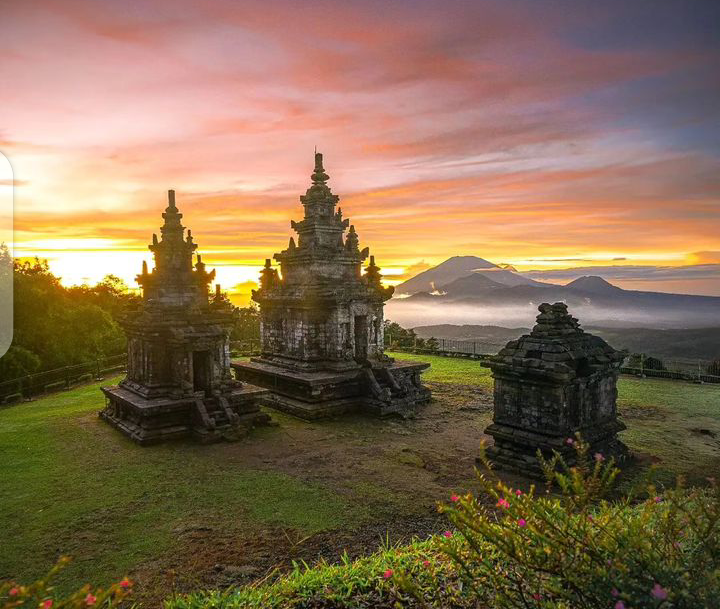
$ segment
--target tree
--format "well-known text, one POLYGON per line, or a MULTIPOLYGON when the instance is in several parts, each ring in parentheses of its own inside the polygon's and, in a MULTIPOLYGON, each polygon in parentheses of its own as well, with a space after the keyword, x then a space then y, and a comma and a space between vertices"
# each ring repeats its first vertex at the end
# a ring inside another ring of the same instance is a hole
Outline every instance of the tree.
MULTIPOLYGON (((118 321, 124 310, 140 301, 139 297, 128 290, 127 286, 118 277, 108 276, 94 287, 85 285, 67 288, 62 285, 59 278, 50 271, 47 261, 37 258, 30 260, 17 260, 12 261, 14 314, 12 349, 1 359, 0 380, 7 380, 33 372, 58 368, 120 353, 126 348, 126 339, 118 321)), ((10 260, 6 249, 0 249, 0 266, 10 260)))
POLYGON ((389 320, 385 320, 384 325, 384 341, 385 345, 390 346, 392 345, 400 347, 412 347, 418 345, 418 338, 413 329, 405 329, 397 323, 389 320))

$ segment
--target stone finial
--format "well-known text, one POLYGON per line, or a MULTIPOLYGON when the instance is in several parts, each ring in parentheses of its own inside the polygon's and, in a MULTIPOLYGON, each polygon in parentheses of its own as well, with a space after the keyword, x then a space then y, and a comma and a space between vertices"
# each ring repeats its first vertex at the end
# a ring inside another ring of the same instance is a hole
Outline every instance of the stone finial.
POLYGON ((311 177, 313 184, 318 185, 325 185, 328 179, 329 179, 329 175, 325 171, 323 165, 323 157, 322 153, 315 152, 315 162, 314 171, 311 177))
POLYGON ((578 320, 570 315, 566 304, 561 302, 557 302, 553 304, 543 303, 538 307, 540 313, 536 318, 537 324, 533 329, 531 335, 535 337, 553 337, 570 335, 575 334, 582 334, 583 332, 579 325, 578 320))
POLYGON ((175 190, 171 189, 169 190, 168 191, 168 209, 177 209, 175 201, 175 190))
POLYGON ((147 261, 143 260, 142 263, 142 273, 143 275, 147 275, 148 273, 148 268, 147 261))
POLYGON ((345 245, 346 250, 350 252, 355 252, 359 251, 359 239, 354 227, 354 225, 350 225, 346 240, 345 245))
POLYGON ((261 289, 270 289, 276 286, 279 280, 277 270, 272 268, 271 264, 271 260, 269 258, 265 260, 265 264, 263 268, 260 273, 260 285, 261 289))
POLYGON ((370 258, 369 264, 366 268, 364 276, 366 281, 367 281, 368 285, 375 287, 381 287, 382 276, 380 272, 380 268, 376 265, 374 256, 373 254, 370 258))

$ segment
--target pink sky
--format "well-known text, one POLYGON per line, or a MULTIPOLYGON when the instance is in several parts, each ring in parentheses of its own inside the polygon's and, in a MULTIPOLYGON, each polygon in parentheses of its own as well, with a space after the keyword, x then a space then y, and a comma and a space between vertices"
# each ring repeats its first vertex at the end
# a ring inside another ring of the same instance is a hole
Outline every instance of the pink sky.
MULTIPOLYGON (((685 14, 678 3, 618 3, 490 1, 296 2, 104 1, 39 1, 6 4, 0 24, 0 78, 6 84, 0 118, 0 149, 12 163, 16 177, 15 254, 46 256, 65 282, 94 281, 111 271, 131 282, 160 219, 167 188, 177 189, 178 202, 207 262, 227 289, 254 280, 262 261, 287 245, 290 219, 302 216, 298 197, 308 185, 314 145, 324 153, 333 188, 361 236, 394 281, 453 255, 472 254, 525 269, 617 264, 676 266, 720 262, 718 46, 706 32, 707 16, 685 14)), ((700 280, 680 289, 720 294, 719 282, 700 280)))

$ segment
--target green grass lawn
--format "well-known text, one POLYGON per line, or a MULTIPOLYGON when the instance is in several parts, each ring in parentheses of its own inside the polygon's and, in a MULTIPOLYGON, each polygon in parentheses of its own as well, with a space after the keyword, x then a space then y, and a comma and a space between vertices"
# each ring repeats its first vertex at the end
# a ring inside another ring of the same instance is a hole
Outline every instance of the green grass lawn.
POLYGON ((461 358, 454 358, 420 354, 413 354, 401 352, 388 352, 389 356, 399 360, 430 362, 432 367, 423 373, 423 380, 434 382, 455 383, 469 385, 479 385, 490 388, 492 387, 492 377, 489 369, 481 365, 480 361, 461 358))
MULTIPOLYGON (((370 458, 387 459, 376 464, 383 471, 403 472, 433 480, 437 460, 431 458, 428 470, 413 451, 400 453, 404 460, 393 457, 411 429, 396 422, 341 421, 307 423, 279 415, 280 426, 253 431, 253 442, 205 446, 185 441, 142 449, 97 418, 104 400, 96 383, 22 404, 0 409, 0 529, 0 578, 16 578, 27 581, 44 573, 62 553, 76 558, 59 579, 62 590, 89 582, 102 586, 161 556, 174 553, 181 531, 208 524, 231 535, 247 535, 259 530, 288 530, 299 537, 322 532, 353 529, 367 524, 370 511, 376 519, 409 514, 400 503, 382 511, 379 504, 406 501, 374 475, 370 458), (348 447, 377 446, 363 462, 352 463, 332 478, 320 480, 298 466, 281 471, 277 465, 262 465, 269 440, 279 444, 298 441, 289 458, 300 458, 321 443, 331 452, 339 442, 348 447), (254 450, 254 465, 249 466, 245 458, 254 450), (407 462, 409 455, 420 463, 407 462)), ((621 435, 630 448, 657 461, 658 469, 669 482, 678 472, 694 480, 720 470, 720 387, 662 380, 622 378, 619 384, 619 408, 629 429, 621 435)), ((490 372, 477 361, 397 353, 397 359, 428 361, 433 365, 423 376, 429 382, 484 387, 480 399, 489 400, 490 372)), ((431 409, 439 419, 421 415, 415 425, 424 425, 435 436, 448 428, 440 399, 431 409)), ((463 456, 480 436, 475 431, 465 438, 463 456)), ((454 440, 446 446, 450 460, 460 457, 454 440)), ((441 492, 459 482, 439 478, 441 492)))
POLYGON ((0 528, 4 532, 0 557, 0 577, 20 577, 24 580, 43 574, 60 554, 71 554, 75 559, 61 576, 61 586, 91 581, 102 585, 120 577, 136 565, 171 548, 178 528, 212 522, 239 529, 258 523, 283 526, 308 534, 360 520, 362 511, 331 490, 278 473, 245 469, 234 463, 220 463, 213 447, 183 442, 141 449, 100 421, 96 414, 104 402, 97 383, 24 404, 0 410, 0 528))

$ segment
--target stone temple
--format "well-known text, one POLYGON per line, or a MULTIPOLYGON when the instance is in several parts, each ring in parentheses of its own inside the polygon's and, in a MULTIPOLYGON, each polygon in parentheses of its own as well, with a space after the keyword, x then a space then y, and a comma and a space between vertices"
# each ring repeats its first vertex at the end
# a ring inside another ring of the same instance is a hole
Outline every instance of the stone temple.
POLYGON ((150 273, 145 262, 137 280, 143 291, 143 301, 138 309, 127 313, 122 321, 128 342, 127 377, 116 386, 101 388, 106 397, 106 406, 99 416, 140 444, 149 444, 165 440, 189 436, 205 442, 237 438, 256 423, 265 422, 270 418, 259 410, 260 400, 268 391, 234 380, 230 369, 229 336, 233 321, 233 308, 217 288, 214 299, 209 298, 208 287, 216 271, 207 272, 199 254, 193 266, 193 256, 197 248, 189 229, 186 237, 175 201, 175 192, 170 190, 159 242, 155 234, 149 248, 154 255, 155 267, 150 273))
POLYGON ((321 154, 316 153, 312 184, 301 199, 305 212, 303 220, 290 222, 298 237, 298 241, 291 237, 288 248, 274 256, 280 265, 280 275, 271 265, 269 258, 261 274, 260 288, 253 292, 253 300, 259 304, 261 317, 261 356, 250 361, 232 363, 238 378, 271 389, 269 405, 306 419, 311 419, 353 411, 366 412, 381 416, 391 414, 407 415, 430 398, 430 391, 421 384, 420 375, 430 364, 396 361, 384 355, 383 328, 383 306, 392 295, 393 287, 382 287, 380 270, 371 256, 363 275, 361 265, 368 257, 368 248, 360 249, 356 230, 336 207, 339 198, 329 188, 321 154))
POLYGON ((564 455, 572 463, 575 451, 566 441, 578 432, 590 446, 591 454, 597 453, 622 459, 628 451, 615 435, 626 427, 617 417, 617 380, 624 355, 614 349, 599 337, 583 332, 576 319, 570 316, 565 303, 545 304, 540 305, 536 325, 530 334, 509 342, 490 362, 494 383, 494 421, 485 431, 494 438, 494 445, 487 450, 489 459, 501 468, 537 475, 542 472, 535 454, 539 448, 547 459, 554 449, 564 455))

